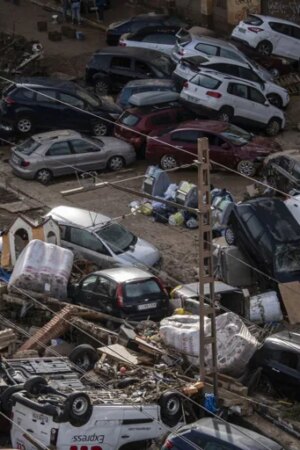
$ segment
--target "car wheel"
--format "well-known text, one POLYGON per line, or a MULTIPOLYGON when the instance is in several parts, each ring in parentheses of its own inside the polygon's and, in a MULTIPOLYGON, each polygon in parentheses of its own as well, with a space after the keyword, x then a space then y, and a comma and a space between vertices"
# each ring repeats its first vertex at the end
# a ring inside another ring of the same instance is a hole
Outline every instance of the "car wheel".
POLYGON ((223 121, 225 122, 229 122, 232 120, 233 116, 233 112, 232 108, 228 107, 224 107, 220 109, 217 115, 217 120, 223 121))
POLYGON ((225 239, 228 245, 234 245, 235 243, 235 237, 234 233, 232 229, 228 227, 227 229, 226 227, 225 234, 225 239))
POLYGON ((162 394, 159 400, 159 403, 161 411, 161 417, 163 422, 168 426, 172 427, 178 424, 178 423, 182 417, 182 401, 180 395, 176 394, 170 391, 162 394))
POLYGON ((36 178, 36 180, 42 184, 46 185, 52 180, 53 176, 51 171, 47 169, 42 169, 38 171, 35 178, 36 178))
POLYGON ((102 96, 107 95, 109 92, 109 86, 107 82, 103 80, 99 79, 101 80, 97 80, 95 84, 95 91, 97 95, 102 96))
POLYGON ((161 157, 160 164, 161 168, 164 170, 172 169, 177 167, 178 165, 176 160, 174 156, 170 155, 164 155, 161 157))
POLYGON ((31 117, 29 116, 22 116, 17 119, 16 127, 17 131, 25 135, 26 134, 31 133, 29 132, 33 131, 33 122, 31 117))
POLYGON ((270 103, 278 108, 282 109, 283 107, 283 103, 281 97, 279 95, 275 93, 270 93, 272 94, 267 95, 267 97, 270 103))
POLYGON ((273 118, 269 121, 269 122, 266 128, 266 134, 269 136, 274 136, 278 134, 281 128, 281 122, 279 119, 273 118))
POLYGON ((40 394, 43 389, 43 387, 47 386, 48 384, 47 380, 41 376, 35 376, 25 381, 27 382, 24 383, 24 390, 26 390, 29 394, 36 395, 40 395, 40 394))
POLYGON ((64 411, 64 416, 69 418, 71 425, 78 427, 85 425, 89 420, 92 414, 93 409, 90 398, 87 394, 74 392, 70 394, 67 398, 65 402, 64 411))
POLYGON ((262 40, 257 46, 257 48, 256 48, 259 53, 264 56, 270 56, 272 52, 273 48, 272 43, 266 40, 262 40))
POLYGON ((70 361, 72 362, 80 369, 84 371, 92 370, 93 369, 95 364, 98 360, 98 355, 96 350, 91 345, 87 344, 83 344, 79 345, 73 349, 69 356, 70 361))
POLYGON ((239 162, 237 166, 237 170, 240 174, 245 175, 251 177, 255 175, 256 171, 256 167, 254 163, 252 161, 248 160, 243 160, 239 162))
POLYGON ((104 122, 100 121, 95 123, 94 123, 92 127, 92 132, 94 136, 106 136, 108 133, 108 125, 104 122))
POLYGON ((24 390, 24 384, 18 384, 20 385, 15 385, 7 387, 2 393, 0 397, 0 403, 1 405, 0 410, 6 415, 10 416, 12 410, 13 404, 12 395, 17 392, 24 390))
POLYGON ((121 169, 125 166, 125 162, 122 156, 115 156, 110 158, 107 164, 107 168, 112 171, 117 171, 121 169))

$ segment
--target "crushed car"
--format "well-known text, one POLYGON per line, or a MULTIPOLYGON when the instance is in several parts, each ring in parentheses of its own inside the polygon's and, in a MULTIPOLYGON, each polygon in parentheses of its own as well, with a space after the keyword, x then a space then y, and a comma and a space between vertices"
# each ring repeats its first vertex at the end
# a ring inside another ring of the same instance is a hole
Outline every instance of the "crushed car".
MULTIPOLYGON (((292 190, 300 190, 300 151, 297 149, 292 149, 281 152, 277 152, 270 155, 264 160, 263 174, 266 181, 271 188, 275 188, 284 193, 287 193, 292 190)), ((277 194, 274 190, 273 194, 277 194)))

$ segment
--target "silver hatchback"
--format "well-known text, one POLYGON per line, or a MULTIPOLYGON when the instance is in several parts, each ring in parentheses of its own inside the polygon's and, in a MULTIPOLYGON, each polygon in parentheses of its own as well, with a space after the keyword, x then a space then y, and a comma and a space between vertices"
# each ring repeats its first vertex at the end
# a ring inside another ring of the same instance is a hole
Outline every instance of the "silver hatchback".
POLYGON ((19 145, 13 148, 9 162, 14 173, 18 176, 25 179, 35 179, 44 184, 46 184, 54 177, 77 172, 81 173, 98 170, 105 169, 116 171, 134 162, 136 158, 136 154, 132 145, 125 142, 114 137, 103 137, 99 138, 87 137, 77 132, 70 130, 58 130, 34 135, 19 145))

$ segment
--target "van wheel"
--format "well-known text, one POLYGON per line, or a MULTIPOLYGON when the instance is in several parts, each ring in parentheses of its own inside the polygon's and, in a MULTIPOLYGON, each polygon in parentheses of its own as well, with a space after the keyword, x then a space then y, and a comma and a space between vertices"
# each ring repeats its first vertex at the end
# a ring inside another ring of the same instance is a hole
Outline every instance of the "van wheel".
POLYGON ((234 245, 236 240, 235 237, 234 233, 232 229, 228 227, 225 231, 225 239, 228 245, 234 245))
POLYGON ((84 393, 76 393, 76 392, 69 395, 65 401, 64 414, 68 418, 72 426, 79 427, 85 425, 89 420, 91 416, 93 411, 93 407, 90 399, 88 395, 84 393))
POLYGON ((100 79, 96 81, 95 86, 95 91, 97 95, 102 96, 107 95, 109 92, 109 84, 105 81, 100 79))
POLYGON ((98 360, 98 355, 96 350, 91 345, 87 344, 81 344, 73 349, 69 356, 70 361, 80 369, 83 371, 87 371, 92 370, 95 364, 98 360))
POLYGON ((171 391, 169 391, 162 394, 159 400, 159 403, 161 411, 161 417, 163 422, 168 426, 172 427, 178 424, 178 423, 182 417, 182 401, 180 395, 171 391))
POLYGON ((102 121, 96 121, 92 126, 92 132, 94 136, 106 136, 108 133, 108 124, 102 121))
POLYGON ((42 169, 37 172, 35 177, 37 181, 41 183, 42 184, 46 185, 52 180, 53 176, 50 170, 46 169, 42 169))
POLYGON ((256 48, 259 53, 264 56, 270 56, 273 50, 273 47, 271 42, 266 40, 263 40, 258 44, 256 48))
POLYGON ((217 120, 219 120, 225 122, 229 122, 232 120, 233 116, 233 111, 231 107, 227 107, 225 106, 220 109, 217 115, 217 120))
POLYGON ((25 390, 30 394, 35 395, 39 395, 44 387, 48 385, 48 383, 46 379, 41 376, 36 376, 26 380, 26 382, 24 384, 24 390, 25 390))
POLYGON ((280 120, 276 118, 271 118, 267 126, 265 131, 268 136, 274 136, 278 134, 281 128, 281 122, 280 120))
POLYGON ((243 160, 239 162, 237 166, 237 170, 240 174, 252 177, 253 176, 255 175, 256 171, 256 167, 253 161, 247 160, 243 160))
POLYGON ((24 384, 20 384, 18 385, 10 386, 4 390, 0 397, 0 410, 6 415, 10 415, 12 410, 13 404, 12 395, 17 392, 24 390, 24 384))
POLYGON ((272 94, 267 95, 267 97, 270 103, 278 108, 282 109, 283 108, 283 104, 282 99, 279 95, 275 93, 270 93, 272 94))

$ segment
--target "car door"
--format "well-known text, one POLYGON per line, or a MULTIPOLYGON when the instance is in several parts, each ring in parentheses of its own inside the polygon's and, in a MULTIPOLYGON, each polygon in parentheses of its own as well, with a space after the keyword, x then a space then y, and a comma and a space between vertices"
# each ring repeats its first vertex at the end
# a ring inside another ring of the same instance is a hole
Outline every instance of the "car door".
POLYGON ((101 150, 100 146, 102 142, 99 139, 99 146, 95 144, 91 141, 87 139, 73 139, 69 141, 76 159, 75 165, 77 170, 81 173, 87 171, 95 170, 104 169, 106 164, 105 152, 101 150))
POLYGON ((136 79, 140 79, 157 78, 156 74, 150 66, 150 65, 143 61, 135 58, 134 63, 134 78, 136 79))
POLYGON ((74 299, 75 303, 85 305, 83 306, 91 307, 97 300, 96 288, 97 286, 98 280, 98 276, 94 274, 90 274, 92 275, 89 275, 80 282, 78 288, 77 292, 74 299))
POLYGON ((249 110, 248 114, 254 125, 258 126, 262 126, 268 123, 270 119, 271 113, 270 109, 273 108, 269 103, 264 95, 257 89, 253 87, 248 87, 249 103, 249 110))
MULTIPOLYGON (((295 49, 295 44, 293 36, 293 29, 291 25, 277 22, 269 22, 270 26, 275 33, 272 33, 272 37, 273 53, 280 56, 289 57, 295 59, 294 53, 295 49)), ((298 53, 300 51, 297 49, 298 53)))
POLYGON ((110 83, 116 90, 121 88, 128 82, 136 79, 136 75, 135 75, 133 58, 125 56, 112 56, 110 64, 109 73, 110 83))
POLYGON ((37 119, 37 124, 38 128, 49 130, 54 128, 64 128, 65 126, 62 120, 62 106, 57 100, 57 94, 54 89, 40 88, 36 88, 36 92, 35 101, 35 112, 37 119))
POLYGON ((73 129, 77 131, 85 131, 89 129, 90 119, 90 115, 84 112, 85 105, 83 100, 76 97, 76 96, 62 92, 58 92, 58 99, 62 102, 60 107, 61 109, 61 118, 64 128, 69 128, 73 129))
POLYGON ((218 135, 210 132, 203 132, 203 137, 207 137, 209 142, 210 154, 210 159, 220 164, 231 167, 235 165, 233 160, 234 156, 233 146, 227 141, 218 135))
POLYGON ((71 226, 68 226, 66 235, 63 245, 67 248, 71 249, 76 257, 83 258, 94 263, 98 268, 102 269, 116 266, 118 265, 108 248, 104 245, 102 241, 95 236, 92 232, 84 229, 71 226))
POLYGON ((176 150, 170 147, 169 153, 175 155, 178 164, 183 164, 190 163, 196 158, 197 146, 197 138, 202 137, 202 133, 197 130, 177 130, 171 133, 171 144, 175 146, 178 149, 176 150))
POLYGON ((248 99, 248 89, 247 85, 241 83, 235 82, 229 82, 227 90, 228 97, 226 100, 226 104, 232 106, 234 110, 234 115, 235 121, 243 123, 247 121, 248 116, 249 118, 249 113, 250 103, 248 99))
POLYGON ((300 56, 300 27, 295 25, 293 25, 292 27, 291 25, 292 31, 292 35, 293 41, 292 45, 293 49, 293 59, 295 59, 299 60, 300 56))
POLYGON ((51 170, 54 176, 58 176, 71 173, 75 171, 76 158, 71 149, 70 145, 68 141, 63 141, 52 144, 45 153, 44 160, 44 164, 47 169, 51 170))
POLYGON ((108 314, 112 314, 113 310, 113 301, 115 297, 116 289, 116 285, 113 281, 102 275, 98 275, 97 282, 93 290, 93 295, 92 299, 89 304, 92 308, 97 310, 108 314))

